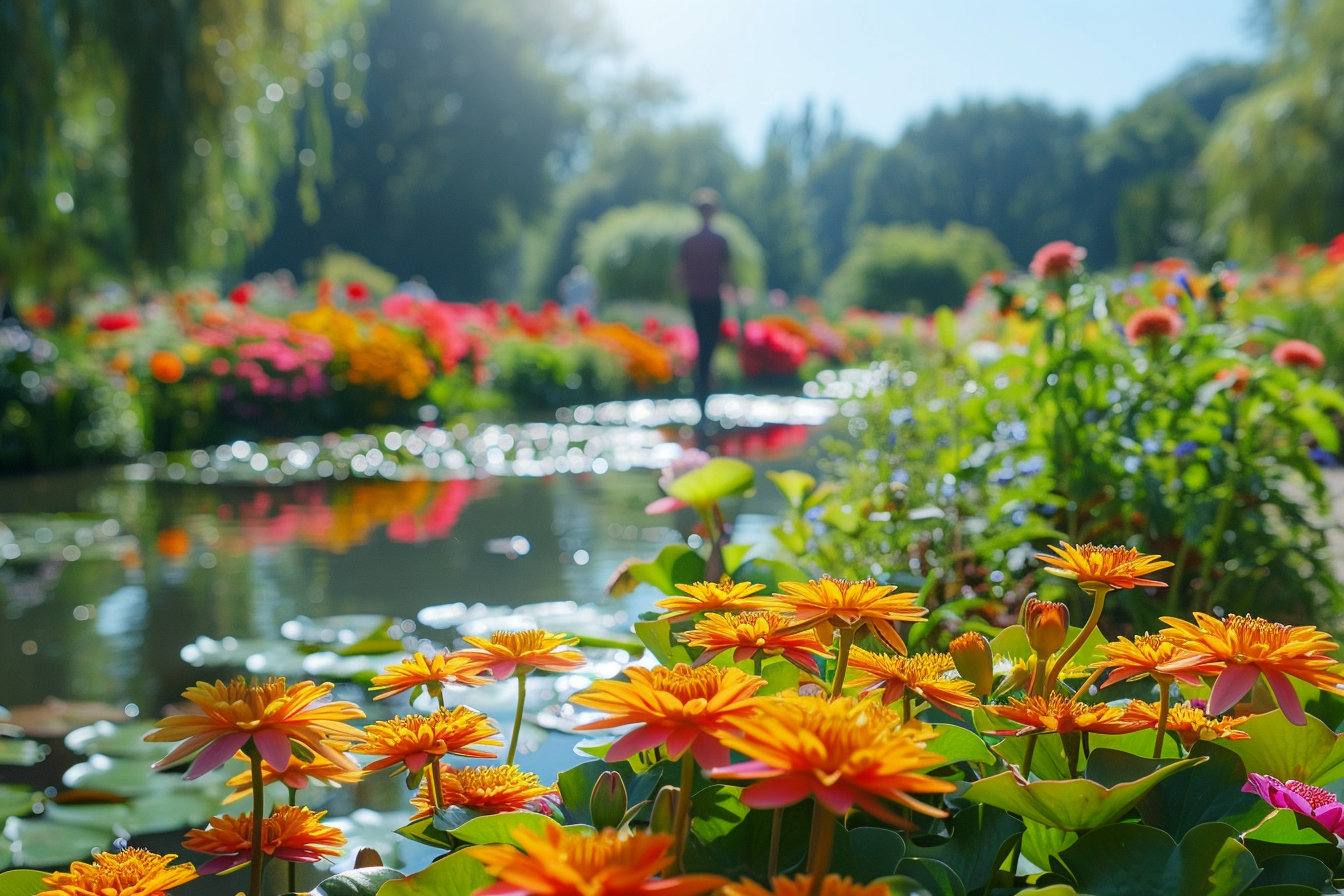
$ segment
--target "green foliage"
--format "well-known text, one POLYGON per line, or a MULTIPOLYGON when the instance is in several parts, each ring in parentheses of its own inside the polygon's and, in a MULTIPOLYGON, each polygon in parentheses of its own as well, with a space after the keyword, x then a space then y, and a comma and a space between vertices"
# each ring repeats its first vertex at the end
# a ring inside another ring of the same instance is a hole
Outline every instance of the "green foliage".
POLYGON ((1005 269, 1010 263, 1006 250, 990 232, 953 221, 947 224, 941 232, 927 225, 894 225, 865 229, 823 290, 827 299, 842 307, 851 306, 883 311, 928 311, 935 307, 958 304, 980 276, 991 269, 1005 269))
MULTIPOLYGON (((733 205, 761 244, 767 287, 796 295, 813 289, 817 279, 817 254, 808 225, 803 193, 795 177, 793 159, 786 147, 775 142, 767 146, 765 157, 760 167, 744 175, 734 189, 733 205)), ((744 282, 748 287, 756 284, 744 282)))
MULTIPOLYGON (((643 299, 661 301, 678 301, 684 298, 682 291, 674 285, 674 273, 682 241, 699 226, 699 215, 688 206, 665 203, 645 203, 628 208, 614 208, 592 223, 581 227, 577 250, 580 260, 596 275, 603 300, 643 299)), ((764 284, 763 255, 762 249, 745 225, 733 215, 721 214, 715 217, 714 227, 728 239, 734 280, 739 285, 758 289, 764 284)))

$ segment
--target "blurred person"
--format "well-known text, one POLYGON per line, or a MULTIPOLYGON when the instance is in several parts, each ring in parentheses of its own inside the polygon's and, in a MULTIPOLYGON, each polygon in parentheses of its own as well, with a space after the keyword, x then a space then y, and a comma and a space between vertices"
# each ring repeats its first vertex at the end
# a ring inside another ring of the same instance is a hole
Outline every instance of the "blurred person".
POLYGON ((712 229, 711 224, 719 204, 718 192, 710 188, 701 188, 691 195, 691 203, 701 213, 702 227, 683 241, 675 274, 677 283, 685 288, 689 307, 697 336, 698 350, 694 374, 695 396, 701 407, 703 425, 708 394, 712 357, 719 341, 724 298, 732 298, 731 258, 728 243, 723 235, 712 229))
POLYGON ((596 280, 584 265, 577 265, 559 281, 558 290, 562 307, 569 312, 582 308, 590 312, 595 311, 596 299, 596 280))

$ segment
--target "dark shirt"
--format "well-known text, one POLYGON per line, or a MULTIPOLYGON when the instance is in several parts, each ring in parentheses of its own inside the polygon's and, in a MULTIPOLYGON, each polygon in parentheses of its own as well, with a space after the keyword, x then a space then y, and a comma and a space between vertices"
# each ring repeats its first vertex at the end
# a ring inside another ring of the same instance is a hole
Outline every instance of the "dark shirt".
POLYGON ((718 299, 727 270, 730 257, 727 240, 719 233, 705 227, 690 236, 683 243, 679 253, 688 296, 692 301, 718 299))

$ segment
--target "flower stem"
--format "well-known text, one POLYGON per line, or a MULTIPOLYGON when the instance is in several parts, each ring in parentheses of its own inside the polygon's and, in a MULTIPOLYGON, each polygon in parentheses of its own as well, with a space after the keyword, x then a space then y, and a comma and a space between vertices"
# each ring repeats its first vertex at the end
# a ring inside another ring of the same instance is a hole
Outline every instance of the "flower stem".
POLYGON ((1080 632, 1058 657, 1052 667, 1045 683, 1044 694, 1050 693, 1068 661, 1077 654, 1098 623, 1104 606, 1105 598, 1111 589, 1097 583, 1091 590, 1094 600, 1092 610, 1086 623, 1080 632))
POLYGON ((1090 688, 1100 676, 1106 667, 1102 666, 1093 671, 1089 676, 1075 692, 1069 702, 1076 702, 1079 696, 1088 692, 1090 688))
POLYGON ((435 696, 437 699, 438 705, 440 710, 446 710, 446 705, 443 694, 442 685, 436 692, 435 696))
POLYGON ((771 835, 767 868, 767 880, 772 880, 777 875, 778 869, 781 836, 782 832, 783 809, 780 807, 773 810, 771 830, 771 835))
POLYGON ((817 896, 821 893, 823 881, 830 868, 835 822, 833 813, 814 797, 813 829, 812 836, 813 848, 809 858, 809 870, 810 881, 808 896, 817 896))
POLYGON ((510 765, 514 764, 523 716, 526 690, 526 680, 527 674, 524 670, 517 673, 518 683, 518 696, 516 713, 505 764, 510 765))
POLYGON ((440 759, 431 759, 429 773, 428 771, 432 802, 436 809, 445 809, 442 791, 442 784, 440 768, 440 759))
POLYGON ((911 708, 912 700, 911 693, 907 687, 902 694, 902 723, 909 723, 911 716, 911 708))
POLYGON ((1027 745, 1022 764, 1022 778, 1029 781, 1030 770, 1038 736, 1037 734, 1032 734, 1028 736, 1027 745))
POLYGON ((840 640, 835 677, 832 686, 831 699, 834 699, 842 694, 844 682, 846 676, 850 649, 853 641, 855 632, 853 628, 844 628, 839 631, 840 640))
POLYGON ((754 673, 757 677, 761 677, 762 673, 763 657, 759 652, 753 655, 753 659, 754 673))
POLYGON ((675 808, 676 812, 673 829, 674 833, 674 852, 677 858, 677 867, 685 873, 684 852, 690 828, 692 792, 694 784, 695 762, 692 752, 689 748, 683 753, 680 786, 675 808))
POLYGON ((260 896, 262 873, 262 847, 264 819, 264 791, 261 754, 253 741, 249 740, 245 746, 245 751, 250 759, 253 803, 252 814, 251 860, 249 896, 260 896))
MULTIPOLYGON (((297 893, 297 888, 296 878, 297 876, 297 863, 293 862, 287 862, 287 879, 288 893, 297 893)), ((296 788, 287 785, 288 795, 288 804, 293 807, 296 802, 296 788)))
POLYGON ((1159 716, 1157 724, 1157 732, 1153 755, 1153 759, 1160 759, 1165 737, 1170 705, 1170 684, 1159 682, 1160 688, 1159 716))

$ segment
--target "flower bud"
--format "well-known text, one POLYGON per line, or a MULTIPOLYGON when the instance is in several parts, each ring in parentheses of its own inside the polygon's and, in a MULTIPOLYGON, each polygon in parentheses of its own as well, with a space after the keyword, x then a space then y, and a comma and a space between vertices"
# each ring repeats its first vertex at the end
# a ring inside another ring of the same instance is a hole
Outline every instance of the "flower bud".
POLYGON ((1066 604, 1029 598, 1026 602, 1024 610, 1024 621, 1028 639, 1033 651, 1044 656, 1050 656, 1062 647, 1066 639, 1069 625, 1069 613, 1066 604))
POLYGON ((971 631, 958 636, 950 643, 949 648, 955 667, 960 677, 971 682, 975 685, 973 693, 978 696, 985 696, 991 693, 993 686, 993 654, 989 640, 982 633, 971 631))
POLYGON ((590 797, 590 814, 593 826, 599 830, 619 827, 626 813, 628 800, 626 788, 622 778, 617 772, 609 770, 603 772, 598 778, 590 797))
POLYGON ((679 793, 679 787, 667 785, 659 789, 654 799, 650 817, 649 832, 669 834, 673 833, 676 803, 679 793))

